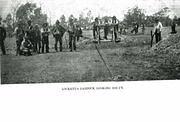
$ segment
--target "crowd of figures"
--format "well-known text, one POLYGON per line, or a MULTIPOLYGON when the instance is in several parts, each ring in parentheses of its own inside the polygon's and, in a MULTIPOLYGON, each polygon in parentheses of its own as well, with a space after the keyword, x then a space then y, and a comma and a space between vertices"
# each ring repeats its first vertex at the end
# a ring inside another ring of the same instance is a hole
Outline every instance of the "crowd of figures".
MULTIPOLYGON (((37 24, 33 25, 31 20, 27 20, 27 25, 25 28, 22 24, 20 20, 19 22, 13 33, 16 37, 16 55, 23 55, 28 56, 32 55, 33 52, 38 54, 41 53, 49 53, 49 36, 51 32, 55 40, 54 48, 57 53, 59 47, 59 49, 60 53, 63 49, 62 43, 63 43, 62 39, 65 32, 67 32, 69 36, 69 47, 70 51, 76 51, 76 42, 79 41, 79 38, 82 37, 82 31, 80 25, 74 22, 73 18, 70 18, 68 24, 66 28, 62 26, 58 20, 56 22, 54 26, 50 29, 48 23, 43 23, 42 27, 40 28, 41 27, 37 24)), ((101 22, 98 18, 95 18, 92 28, 93 32, 93 38, 100 43, 100 40, 102 40, 101 35, 101 31, 99 30, 103 29, 104 31, 104 39, 108 40, 108 35, 110 31, 112 35, 111 41, 117 42, 118 40, 118 33, 122 34, 122 33, 126 34, 127 30, 127 26, 123 25, 125 24, 120 24, 120 22, 114 15, 109 23, 109 20, 107 19, 104 20, 103 25, 101 22)), ((156 18, 154 25, 154 31, 153 29, 152 34, 153 38, 155 35, 156 43, 158 43, 161 39, 161 32, 163 27, 161 22, 157 19, 156 18)), ((0 27, 0 34, 1 49, 3 54, 5 55, 6 53, 4 45, 4 41, 6 37, 6 29, 1 26, 0 27)), ((137 22, 133 24, 133 28, 131 32, 137 34, 139 29, 139 25, 137 22)), ((176 33, 176 24, 177 23, 173 22, 171 27, 172 31, 171 34, 176 33)), ((143 23, 142 26, 142 33, 144 34, 145 29, 145 25, 143 23)))
MULTIPOLYGON (((33 54, 31 53, 49 53, 49 36, 51 32, 55 40, 54 50, 58 51, 58 43, 59 45, 59 51, 62 51, 62 39, 65 32, 68 32, 69 34, 69 45, 70 51, 76 50, 76 43, 82 35, 82 31, 79 25, 75 25, 73 22, 73 18, 69 20, 68 28, 65 29, 63 26, 61 26, 59 21, 57 20, 55 25, 50 30, 50 26, 49 28, 48 23, 43 23, 42 28, 37 24, 35 25, 33 25, 31 20, 29 20, 27 21, 27 25, 25 28, 21 22, 22 21, 18 22, 17 26, 14 31, 13 34, 16 38, 16 55, 22 55, 29 56, 33 54)), ((2 27, 1 26, 1 31, 2 39, 0 40, 5 40, 6 36, 6 32, 4 28, 2 27)), ((3 54, 6 54, 4 45, 5 44, 0 44, 4 46, 2 46, 3 54)), ((4 43, 4 41, 0 41, 2 42, 4 43)))

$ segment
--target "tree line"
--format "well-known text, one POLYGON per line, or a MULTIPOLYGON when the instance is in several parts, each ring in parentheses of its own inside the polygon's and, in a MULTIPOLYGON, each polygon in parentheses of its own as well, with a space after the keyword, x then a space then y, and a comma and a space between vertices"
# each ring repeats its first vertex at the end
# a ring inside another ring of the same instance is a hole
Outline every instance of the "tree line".
MULTIPOLYGON (((42 26, 42 24, 48 21, 48 17, 47 14, 42 13, 42 8, 37 6, 36 3, 30 3, 28 2, 24 4, 18 4, 16 5, 18 6, 14 7, 13 12, 9 13, 3 21, 6 25, 7 32, 10 34, 12 33, 18 22, 21 22, 23 26, 26 26, 27 20, 32 20, 32 23, 35 24, 42 26)), ((147 26, 153 26, 154 21, 157 16, 164 26, 170 26, 172 22, 168 14, 168 12, 172 11, 167 7, 163 8, 159 11, 155 13, 152 15, 146 15, 144 10, 136 6, 128 10, 126 14, 124 16, 124 20, 120 21, 126 26, 129 27, 133 26, 133 23, 138 23, 139 25, 144 24, 147 26)), ((77 18, 72 15, 69 16, 69 18, 66 18, 65 15, 61 15, 59 19, 62 26, 66 27, 69 19, 72 18, 74 18, 74 22, 78 23, 82 28, 86 29, 90 29, 91 27, 91 25, 95 17, 93 17, 91 10, 86 11, 88 12, 82 12, 80 13, 78 18, 77 18)), ((111 17, 109 16, 104 16, 102 17, 97 17, 103 22, 104 19, 111 19, 111 17)), ((176 15, 174 18, 175 19, 177 24, 180 25, 180 17, 179 19, 176 15)), ((117 17, 118 19, 118 14, 117 17)))

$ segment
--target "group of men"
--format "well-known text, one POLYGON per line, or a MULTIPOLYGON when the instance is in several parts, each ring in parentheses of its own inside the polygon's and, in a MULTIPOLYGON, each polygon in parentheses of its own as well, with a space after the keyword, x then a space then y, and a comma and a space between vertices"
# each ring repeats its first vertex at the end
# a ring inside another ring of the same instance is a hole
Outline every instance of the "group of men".
MULTIPOLYGON (((28 26, 24 27, 20 20, 15 29, 14 33, 16 37, 16 47, 17 47, 16 51, 16 55, 32 55, 32 52, 39 53, 45 53, 43 52, 49 53, 49 36, 51 32, 52 34, 55 39, 55 43, 54 47, 56 52, 58 51, 58 42, 59 44, 59 49, 60 53, 63 50, 62 43, 64 33, 67 32, 69 36, 69 47, 70 51, 76 50, 76 43, 82 35, 82 31, 80 26, 79 25, 74 23, 73 18, 70 18, 69 21, 68 25, 66 29, 62 26, 58 20, 57 19, 56 23, 51 30, 47 23, 43 24, 41 30, 39 26, 39 25, 36 24, 35 26, 32 25, 32 21, 30 19, 27 23, 27 25, 28 26)), ((115 42, 119 41, 118 40, 118 29, 122 27, 119 27, 119 22, 115 16, 114 17, 113 15, 112 20, 110 25, 108 18, 104 20, 104 24, 101 24, 99 19, 95 17, 95 21, 93 23, 93 38, 99 42, 100 44, 101 37, 101 33, 100 31, 103 27, 104 31, 104 39, 108 40, 108 34, 110 29, 111 29, 112 35, 112 39, 115 42)), ((163 27, 161 22, 157 19, 156 18, 155 23, 154 29, 152 32, 153 38, 155 35, 156 43, 158 43, 161 39, 161 32, 163 27)), ((0 39, 1 49, 4 56, 6 53, 5 47, 4 45, 4 41, 6 37, 6 30, 5 30, 0 21, 0 39)), ((175 22, 173 22, 171 28, 172 26, 172 34, 177 32, 175 28, 176 26, 175 22)), ((134 30, 136 34, 138 31, 138 24, 135 24, 134 30)), ((146 25, 143 25, 143 29, 144 27, 146 25)))
POLYGON ((48 26, 48 23, 44 23, 41 29, 40 29, 39 25, 36 24, 35 26, 32 25, 32 21, 30 19, 27 23, 27 27, 24 27, 22 23, 20 21, 16 27, 14 33, 16 37, 16 44, 17 48, 16 51, 16 55, 28 55, 26 56, 32 55, 32 52, 37 53, 44 53, 44 48, 46 48, 46 53, 50 52, 49 51, 49 36, 50 30, 48 26))
POLYGON ((109 38, 107 38, 110 28, 112 31, 112 38, 116 43, 118 40, 117 41, 118 37, 118 27, 119 23, 118 19, 114 16, 112 18, 111 24, 110 24, 108 19, 107 18, 104 20, 104 24, 101 24, 98 18, 95 18, 95 21, 93 23, 93 37, 94 39, 98 39, 98 40, 100 44, 100 40, 102 40, 101 36, 100 36, 101 34, 100 29, 103 28, 104 28, 104 39, 108 40, 107 39, 109 38))
MULTIPOLYGON (((43 52, 49 53, 49 36, 51 32, 52 34, 55 39, 55 43, 54 47, 56 52, 58 51, 58 42, 59 44, 59 51, 61 52, 63 47, 62 46, 62 39, 65 32, 68 32, 69 38, 69 45, 70 51, 75 51, 76 49, 76 41, 79 41, 79 38, 82 37, 82 31, 79 25, 75 25, 73 20, 72 17, 69 21, 68 26, 66 29, 62 26, 60 24, 59 20, 57 20, 55 25, 50 29, 50 28, 48 25, 48 23, 43 23, 41 30, 38 24, 33 25, 31 20, 27 21, 27 25, 25 28, 21 21, 18 22, 17 26, 14 31, 13 35, 17 36, 16 37, 16 55, 24 55, 28 56, 32 55, 33 51, 35 53, 45 53, 43 52)), ((4 45, 4 41, 6 37, 6 29, 0 26, 0 35, 1 33, 0 39, 2 44, 1 45, 2 52, 5 56, 6 53, 4 45)))

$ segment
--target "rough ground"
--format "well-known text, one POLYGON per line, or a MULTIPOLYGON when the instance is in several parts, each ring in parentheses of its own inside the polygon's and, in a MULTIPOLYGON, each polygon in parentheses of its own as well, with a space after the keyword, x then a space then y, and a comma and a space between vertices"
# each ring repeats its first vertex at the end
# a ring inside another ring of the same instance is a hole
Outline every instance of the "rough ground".
MULTIPOLYGON (((169 30, 167 27, 163 32, 164 40, 150 48, 150 34, 149 36, 150 29, 147 29, 145 35, 131 35, 121 36, 121 40, 119 43, 107 42, 103 42, 99 45, 97 45, 105 60, 109 68, 113 74, 113 77, 110 76, 95 48, 95 44, 92 41, 92 34, 88 31, 84 31, 84 36, 78 44, 78 50, 75 52, 69 52, 68 48, 61 52, 55 52, 53 47, 54 45, 54 40, 51 36, 50 41, 50 53, 46 54, 34 55, 29 57, 19 56, 15 56, 15 39, 6 39, 6 45, 9 55, 1 56, 1 84, 28 83, 39 83, 72 82, 80 82, 103 81, 126 81, 149 80, 171 80, 180 79, 180 43, 179 34, 173 35, 169 35, 169 30)), ((180 28, 178 28, 178 32, 180 32, 180 28)))

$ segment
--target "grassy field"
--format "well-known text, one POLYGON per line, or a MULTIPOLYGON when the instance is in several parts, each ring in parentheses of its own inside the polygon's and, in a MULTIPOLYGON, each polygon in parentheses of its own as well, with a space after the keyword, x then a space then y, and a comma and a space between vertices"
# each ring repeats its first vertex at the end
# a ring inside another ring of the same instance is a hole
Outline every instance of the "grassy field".
MULTIPOLYGON (((150 30, 153 28, 147 28, 144 35, 140 34, 136 35, 129 34, 121 37, 126 37, 127 39, 122 40, 118 43, 108 42, 103 42, 99 45, 97 45, 100 51, 113 75, 112 78, 107 70, 96 49, 92 39, 92 31, 84 31, 83 34, 84 37, 77 43, 77 52, 69 52, 65 44, 63 52, 55 52, 54 47, 54 41, 53 37, 50 37, 50 53, 46 54, 35 54, 32 56, 27 57, 23 56, 15 56, 15 47, 16 47, 14 38, 7 38, 5 42, 7 49, 8 55, 1 56, 1 83, 4 84, 27 83, 50 83, 73 82, 85 82, 108 81, 127 81, 150 80, 159 80, 180 79, 180 69, 177 68, 180 66, 178 62, 179 60, 178 56, 175 56, 177 64, 175 65, 168 65, 168 70, 166 65, 162 62, 165 60, 170 61, 166 54, 160 55, 147 55, 147 53, 143 53, 150 49, 150 30)), ((162 35, 165 37, 169 34, 171 28, 165 28, 162 35)), ((178 32, 180 32, 180 27, 178 27, 178 32)), ((111 38, 111 36, 108 37, 111 38)))

